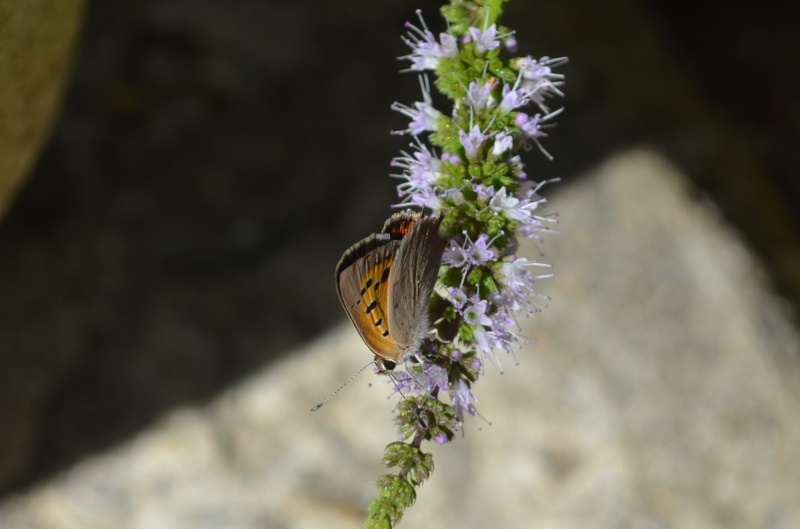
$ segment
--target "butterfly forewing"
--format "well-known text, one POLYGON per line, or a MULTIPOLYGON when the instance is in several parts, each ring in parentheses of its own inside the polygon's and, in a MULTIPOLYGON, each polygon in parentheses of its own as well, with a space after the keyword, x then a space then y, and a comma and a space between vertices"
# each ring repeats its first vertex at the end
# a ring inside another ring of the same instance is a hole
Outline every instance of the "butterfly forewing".
POLYGON ((388 295, 388 312, 390 334, 402 349, 411 353, 416 352, 429 327, 428 315, 429 301, 438 276, 438 272, 446 240, 439 233, 440 218, 420 218, 412 224, 400 243, 389 278, 390 284, 388 295))
POLYGON ((399 360, 402 350, 390 332, 387 301, 391 275, 400 241, 381 235, 372 235, 357 244, 345 253, 337 268, 337 288, 340 299, 348 315, 364 341, 374 353, 388 360, 399 360))

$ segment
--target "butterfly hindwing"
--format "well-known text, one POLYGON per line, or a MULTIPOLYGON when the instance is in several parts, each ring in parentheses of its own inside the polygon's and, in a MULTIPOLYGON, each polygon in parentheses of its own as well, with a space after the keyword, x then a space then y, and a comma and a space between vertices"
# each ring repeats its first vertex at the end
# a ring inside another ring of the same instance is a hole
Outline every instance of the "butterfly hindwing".
POLYGON ((350 318, 363 340, 374 353, 388 360, 399 360, 402 350, 391 334, 387 309, 387 302, 391 275, 400 241, 391 239, 384 234, 368 236, 345 253, 336 269, 337 289, 341 302, 350 318))

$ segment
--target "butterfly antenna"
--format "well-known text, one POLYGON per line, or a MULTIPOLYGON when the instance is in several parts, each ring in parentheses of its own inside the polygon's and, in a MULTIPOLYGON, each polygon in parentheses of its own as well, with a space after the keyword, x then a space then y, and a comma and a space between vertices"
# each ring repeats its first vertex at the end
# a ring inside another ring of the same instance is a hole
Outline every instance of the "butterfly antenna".
MULTIPOLYGON (((424 364, 420 358, 415 356, 415 357, 406 358, 404 362, 405 366, 405 372, 411 381, 418 386, 427 397, 431 397, 431 392, 436 390, 429 390, 412 374, 413 370, 409 369, 408 364, 410 360, 416 360, 424 369, 424 364)), ((401 389, 402 381, 399 379, 394 371, 385 371, 385 374, 393 381, 395 389, 401 396, 401 400, 410 400, 401 389)))
POLYGON ((409 369, 409 362, 416 362, 416 365, 419 365, 421 370, 424 372, 425 365, 425 361, 421 356, 417 355, 413 355, 405 359, 405 368, 406 372, 414 383, 425 393, 428 393, 428 391, 424 385, 415 377, 413 373, 413 369, 409 369))
MULTIPOLYGON (((403 400, 409 400, 407 396, 403 392, 400 388, 401 382, 397 377, 397 375, 393 372, 390 371, 386 374, 393 380, 395 387, 396 391, 400 394, 403 400)), ((437 389, 433 389, 430 394, 406 369, 406 373, 409 375, 410 379, 414 381, 424 392, 426 394, 426 398, 430 398, 433 391, 437 389)), ((417 404, 415 411, 416 419, 421 423, 424 428, 425 425, 425 421, 419 414, 420 407, 417 404)), ((399 401, 395 409, 396 410, 399 405, 399 401)))
POLYGON ((333 398, 342 390, 347 386, 357 377, 368 367, 374 363, 374 361, 370 361, 356 372, 350 378, 331 394, 325 399, 321 402, 312 407, 310 411, 316 411, 322 407, 326 403, 333 398))
MULTIPOLYGON (((386 373, 393 382, 395 389, 401 396, 401 400, 409 400, 400 388, 401 382, 397 377, 397 375, 392 371, 386 371, 386 373)), ((386 398, 391 398, 391 395, 388 397, 386 398)), ((397 407, 396 405, 395 411, 397 407)), ((398 404, 399 407, 399 401, 398 404)))

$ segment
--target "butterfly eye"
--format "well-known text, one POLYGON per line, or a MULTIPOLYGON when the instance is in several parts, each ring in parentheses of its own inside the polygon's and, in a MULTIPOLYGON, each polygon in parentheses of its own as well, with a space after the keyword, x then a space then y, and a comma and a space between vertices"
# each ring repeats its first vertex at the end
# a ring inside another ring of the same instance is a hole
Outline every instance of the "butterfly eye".
POLYGON ((376 361, 378 365, 379 370, 383 372, 384 371, 392 371, 396 368, 396 363, 392 361, 377 357, 376 356, 376 361))

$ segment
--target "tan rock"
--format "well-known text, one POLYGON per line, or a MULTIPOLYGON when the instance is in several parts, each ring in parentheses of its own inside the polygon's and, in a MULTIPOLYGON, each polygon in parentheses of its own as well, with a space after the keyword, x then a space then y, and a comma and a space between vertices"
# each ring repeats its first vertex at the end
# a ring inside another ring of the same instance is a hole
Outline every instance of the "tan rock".
POLYGON ((36 157, 48 136, 71 72, 73 54, 82 21, 85 4, 84 0, 0 0, 0 89, 0 190, 0 220, 9 207, 35 162, 36 157))

